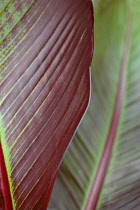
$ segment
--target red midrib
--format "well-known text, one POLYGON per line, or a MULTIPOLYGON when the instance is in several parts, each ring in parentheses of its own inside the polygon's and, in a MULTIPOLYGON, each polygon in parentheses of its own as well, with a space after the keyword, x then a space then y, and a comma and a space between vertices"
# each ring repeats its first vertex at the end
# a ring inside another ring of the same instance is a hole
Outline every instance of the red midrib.
POLYGON ((0 209, 5 210, 12 210, 13 208, 12 209, 12 204, 9 185, 7 174, 7 171, 6 170, 4 158, 2 148, 0 143, 0 183, 1 197, 3 198, 1 198, 3 202, 2 201, 2 206, 0 206, 0 209))
POLYGON ((129 49, 130 45, 131 30, 130 24, 127 29, 125 44, 124 48, 123 55, 120 72, 120 78, 118 88, 115 105, 111 121, 108 133, 106 140, 106 144, 105 144, 103 152, 102 157, 99 164, 94 180, 90 190, 88 198, 86 202, 84 210, 95 210, 98 202, 99 198, 103 185, 107 172, 111 157, 113 147, 115 139, 117 132, 119 121, 121 110, 124 93, 125 85, 126 74, 126 70, 127 66, 129 49))

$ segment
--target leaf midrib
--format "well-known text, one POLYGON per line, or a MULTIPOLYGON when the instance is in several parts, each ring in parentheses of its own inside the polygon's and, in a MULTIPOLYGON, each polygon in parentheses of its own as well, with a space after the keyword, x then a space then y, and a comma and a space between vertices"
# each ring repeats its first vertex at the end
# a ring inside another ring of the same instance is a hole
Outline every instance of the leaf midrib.
POLYGON ((119 83, 118 85, 116 97, 114 105, 114 109, 112 115, 111 122, 109 127, 105 145, 103 151, 99 165, 96 172, 95 177, 92 183, 88 196, 87 200, 84 207, 84 210, 92 210, 96 209, 96 208, 99 198, 104 182, 106 176, 110 161, 114 144, 116 138, 117 132, 119 125, 120 117, 123 103, 123 99, 125 95, 125 86, 127 69, 129 54, 131 35, 131 26, 132 18, 131 14, 128 14, 128 21, 126 31, 126 36, 124 46, 122 59, 120 69, 119 83))

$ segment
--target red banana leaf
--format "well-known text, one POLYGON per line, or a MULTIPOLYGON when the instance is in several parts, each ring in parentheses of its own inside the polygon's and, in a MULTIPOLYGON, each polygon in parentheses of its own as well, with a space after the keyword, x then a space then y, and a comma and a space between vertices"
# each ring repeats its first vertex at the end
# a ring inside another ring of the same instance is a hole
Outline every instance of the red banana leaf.
POLYGON ((0 15, 1 26, 0 39, 1 56, 0 59, 0 81, 1 83, 0 90, 0 176, 1 180, 0 185, 0 209, 12 210, 46 209, 54 181, 61 161, 67 147, 87 107, 89 101, 90 87, 90 68, 93 44, 93 17, 92 4, 90 0, 45 0, 41 1, 37 0, 5 0, 0 3, 1 8, 0 15))
POLYGON ((50 209, 65 210, 92 210, 96 209, 105 210, 140 210, 140 1, 130 0, 95 0, 94 15, 94 27, 95 41, 92 74, 92 93, 90 106, 81 124, 61 166, 56 182, 50 202, 50 209))

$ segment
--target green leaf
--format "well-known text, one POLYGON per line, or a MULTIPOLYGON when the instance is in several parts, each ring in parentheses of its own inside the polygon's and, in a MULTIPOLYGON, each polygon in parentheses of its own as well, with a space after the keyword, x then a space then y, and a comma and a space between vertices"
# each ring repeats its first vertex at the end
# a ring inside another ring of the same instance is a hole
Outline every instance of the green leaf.
POLYGON ((62 158, 88 105, 90 90, 90 69, 93 44, 93 13, 91 1, 87 0, 58 0, 60 1, 52 0, 5 0, 0 3, 0 19, 1 23, 0 42, 1 53, 0 58, 0 160, 0 208, 7 210, 12 210, 46 209, 55 178, 62 158))
POLYGON ((92 93, 90 106, 84 119, 64 159, 59 172, 49 206, 58 210, 76 210, 83 209, 87 210, 102 209, 118 210, 122 209, 126 210, 136 209, 140 209, 140 22, 140 1, 136 0, 106 0, 104 1, 95 1, 94 13, 95 19, 95 38, 94 42, 95 44, 92 71, 92 93))

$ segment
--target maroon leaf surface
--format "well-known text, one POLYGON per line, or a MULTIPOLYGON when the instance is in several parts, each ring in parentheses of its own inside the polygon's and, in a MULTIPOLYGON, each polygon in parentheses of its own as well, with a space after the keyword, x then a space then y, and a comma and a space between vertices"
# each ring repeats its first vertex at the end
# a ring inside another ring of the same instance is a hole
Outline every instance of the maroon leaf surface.
POLYGON ((1 85, 0 90, 0 127, 1 149, 1 192, 1 208, 22 210, 29 209, 46 209, 53 184, 59 166, 65 151, 88 105, 90 90, 90 74, 89 69, 91 61, 93 40, 93 20, 92 3, 88 0, 63 0, 55 1, 57 0, 11 1, 2 2, 1 19, 2 30, 1 37, 1 56, 0 61, 1 65, 0 74, 1 85))

